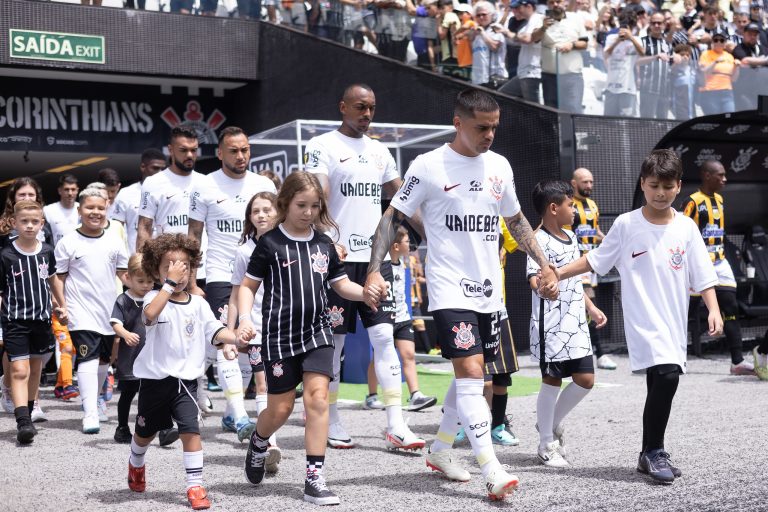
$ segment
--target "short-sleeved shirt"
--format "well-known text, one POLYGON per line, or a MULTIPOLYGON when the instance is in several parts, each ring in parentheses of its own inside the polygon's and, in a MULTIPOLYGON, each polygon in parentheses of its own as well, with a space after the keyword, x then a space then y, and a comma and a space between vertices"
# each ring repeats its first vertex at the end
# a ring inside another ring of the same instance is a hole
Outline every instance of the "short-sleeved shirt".
MULTIPOLYGON (((532 42, 528 44, 521 44, 518 60, 517 73, 518 78, 541 78, 541 42, 534 43, 532 42)), ((518 33, 518 36, 525 35, 531 35, 533 31, 541 27, 543 23, 543 16, 537 13, 533 13, 529 20, 518 33)))
POLYGON ((202 175, 194 171, 185 176, 177 175, 167 168, 161 172, 145 179, 141 187, 141 196, 139 206, 139 216, 153 219, 155 234, 172 233, 188 234, 188 224, 189 206, 191 190, 196 181, 202 179, 202 175))
POLYGON ((508 76, 506 68, 506 47, 505 38, 503 34, 496 32, 489 26, 483 30, 487 36, 500 44, 495 51, 490 48, 480 33, 476 34, 472 42, 472 52, 473 60, 471 76, 471 82, 474 84, 484 84, 490 81, 492 76, 497 76, 505 78, 508 76))
MULTIPOLYGON (((256 242, 252 237, 237 248, 237 253, 236 251, 231 281, 232 286, 240 286, 245 276, 248 264, 253 253, 256 247, 256 242)), ((255 295, 251 313, 251 317, 256 335, 249 343, 253 345, 261 345, 262 321, 261 309, 264 295, 264 287, 260 286, 255 295)))
POLYGON ((426 263, 426 276, 429 295, 429 310, 448 309, 461 309, 484 313, 494 313, 503 309, 502 280, 498 257, 499 237, 498 216, 512 217, 521 211, 515 191, 513 172, 506 158, 491 151, 472 157, 462 156, 446 144, 416 158, 406 174, 403 184, 391 201, 391 206, 411 217, 420 207, 425 230, 429 256, 426 263))
POLYGON ((193 185, 189 205, 189 218, 204 223, 208 239, 206 254, 206 282, 230 282, 232 276, 234 257, 243 228, 246 206, 251 197, 260 192, 276 192, 274 183, 266 177, 248 171, 241 179, 234 179, 228 176, 221 169, 200 179, 193 185))
POLYGON ((405 322, 411 320, 406 300, 406 268, 402 261, 396 262, 398 263, 392 262, 393 281, 392 286, 395 308, 395 323, 405 322))
POLYGON ((115 302, 110 320, 111 325, 120 324, 128 331, 138 335, 140 339, 138 346, 130 346, 121 341, 116 362, 117 375, 120 380, 135 380, 136 378, 133 374, 133 367, 134 363, 145 343, 146 332, 142 316, 144 298, 137 298, 131 295, 130 291, 126 291, 118 296, 115 302))
POLYGON ((136 183, 120 189, 115 200, 115 207, 112 215, 112 219, 123 223, 126 231, 129 254, 134 254, 136 251, 136 243, 138 227, 139 209, 141 198, 141 183, 136 183))
MULTIPOLYGON (((531 357, 533 361, 540 362, 543 339, 544 362, 554 362, 578 359, 592 354, 591 340, 589 334, 582 283, 578 276, 559 281, 559 297, 555 300, 546 300, 532 290, 532 309, 530 325, 530 343, 531 357)), ((557 237, 541 227, 536 233, 536 239, 549 262, 559 268, 578 259, 580 255, 576 238, 572 231, 565 230, 557 237)), ((541 269, 529 255, 527 259, 527 278, 535 275, 541 269)))
POLYGON ((579 19, 567 15, 561 20, 556 22, 547 29, 541 41, 541 64, 542 72, 553 74, 581 74, 583 66, 583 59, 580 51, 571 51, 566 53, 558 52, 555 48, 556 44, 581 40, 587 40, 588 34, 583 24, 579 19))
POLYGON ((446 13, 445 14, 442 20, 441 27, 447 30, 446 38, 441 40, 441 59, 456 58, 456 49, 453 38, 453 34, 461 27, 461 22, 457 14, 451 11, 446 13))
POLYGON ((0 251, 0 293, 2 293, 2 318, 3 322, 18 320, 36 320, 47 321, 51 319, 52 297, 48 279, 57 272, 53 246, 43 243, 39 243, 35 251, 27 252, 20 249, 15 240, 0 251))
POLYGON ((616 266, 621 278, 621 290, 625 332, 632 370, 639 370, 662 364, 676 364, 686 371, 687 321, 690 289, 697 292, 717 285, 718 279, 697 226, 686 216, 676 211, 672 223, 663 225, 653 224, 646 220, 640 209, 619 215, 599 247, 588 253, 586 257, 593 270, 602 276, 616 266))
POLYGON ((68 209, 64 208, 60 201, 52 204, 46 205, 43 209, 46 222, 50 227, 52 235, 52 241, 54 245, 58 243, 61 238, 68 233, 75 230, 80 223, 80 219, 78 211, 79 203, 75 203, 72 209, 68 209))
POLYGON ((682 206, 683 213, 692 219, 699 229, 713 264, 725 259, 725 222, 724 203, 722 195, 716 193, 712 196, 706 195, 699 190, 689 196, 682 206))
POLYGON ((723 58, 724 62, 716 64, 713 70, 709 73, 704 73, 705 81, 704 85, 698 90, 706 92, 709 91, 732 90, 732 76, 735 70, 735 61, 733 56, 729 53, 724 51, 719 54, 711 50, 707 50, 700 55, 699 62, 700 66, 709 66, 717 60, 723 58))
POLYGON ((117 270, 126 270, 128 258, 124 241, 117 235, 105 229, 100 236, 88 236, 77 229, 62 238, 55 248, 56 270, 57 274, 67 274, 64 290, 69 320, 68 327, 70 331, 85 330, 107 335, 115 334, 109 321, 115 301, 118 295, 115 286, 115 278, 117 270))
POLYGON ((281 359, 294 356, 325 345, 333 345, 333 338, 328 310, 327 285, 347 277, 344 267, 338 257, 333 241, 327 236, 314 230, 306 237, 294 237, 288 234, 281 224, 260 238, 248 264, 246 276, 263 283, 264 297, 262 307, 262 344, 266 346, 265 360, 281 359))
MULTIPOLYGON (((614 48, 610 56, 606 54, 605 56, 607 72, 606 79, 606 91, 615 94, 635 94, 637 91, 635 75, 635 66, 638 59, 638 53, 632 41, 626 40, 619 42, 614 48)), ((611 34, 607 36, 605 46, 610 47, 619 36, 616 34, 611 34)))
POLYGON ((573 198, 574 203, 573 207, 575 211, 573 227, 569 226, 565 226, 565 228, 573 231, 577 237, 579 248, 582 254, 585 254, 599 245, 598 235, 599 227, 599 211, 596 202, 590 198, 579 199, 573 198))
POLYGON ((331 216, 339 226, 338 241, 346 246, 348 250, 347 262, 369 262, 372 240, 381 215, 381 185, 400 177, 396 164, 388 149, 383 144, 364 135, 359 138, 351 138, 335 130, 310 139, 307 144, 304 156, 304 165, 308 172, 327 175, 330 187, 329 196, 329 209, 331 216))
MULTIPOLYGON (((146 330, 146 338, 144 347, 134 362, 133 372, 136 377, 142 379, 161 379, 172 377, 184 380, 196 379, 205 373, 206 347, 208 343, 213 343, 219 332, 226 327, 216 318, 205 300, 199 296, 188 294, 187 301, 178 301, 170 300, 152 324, 148 322, 142 311, 142 317, 146 330)), ((143 308, 146 309, 159 292, 151 291, 144 298, 143 308)))

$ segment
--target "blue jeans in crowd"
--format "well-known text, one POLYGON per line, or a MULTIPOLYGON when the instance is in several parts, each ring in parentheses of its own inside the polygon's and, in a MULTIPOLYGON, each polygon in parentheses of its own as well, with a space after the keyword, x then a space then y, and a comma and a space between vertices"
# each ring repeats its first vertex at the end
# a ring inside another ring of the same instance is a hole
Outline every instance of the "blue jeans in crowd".
POLYGON ((699 91, 699 101, 705 115, 708 115, 724 113, 730 113, 735 111, 735 106, 733 92, 732 90, 719 90, 715 91, 699 91))

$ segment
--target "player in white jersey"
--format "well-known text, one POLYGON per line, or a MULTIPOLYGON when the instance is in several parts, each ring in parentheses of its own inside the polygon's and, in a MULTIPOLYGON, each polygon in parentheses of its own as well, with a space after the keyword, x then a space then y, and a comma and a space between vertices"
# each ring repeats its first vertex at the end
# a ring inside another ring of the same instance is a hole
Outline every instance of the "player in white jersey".
POLYGON ((682 162, 673 150, 654 150, 642 163, 640 184, 647 204, 641 208, 621 215, 616 220, 600 246, 578 260, 560 269, 562 280, 593 270, 602 276, 616 266, 622 279, 621 295, 626 340, 632 370, 646 370, 647 394, 642 421, 643 428, 642 449, 638 459, 637 470, 662 483, 671 483, 683 473, 672 465, 670 456, 664 446, 665 433, 680 375, 686 372, 689 290, 699 292, 708 309, 709 334, 714 337, 723 333, 723 323, 715 291, 718 279, 698 228, 691 219, 670 207, 681 190, 682 162))
POLYGON ((97 181, 104 184, 108 199, 107 219, 112 219, 115 209, 115 202, 117 195, 121 188, 122 184, 119 174, 113 168, 103 168, 98 171, 97 177, 97 181))
POLYGON ((129 254, 135 254, 139 214, 139 207, 141 199, 141 188, 146 178, 162 171, 166 166, 165 157, 161 151, 151 147, 142 153, 139 167, 141 175, 140 181, 120 189, 115 200, 115 206, 112 215, 112 219, 119 221, 125 226, 128 242, 129 254))
POLYGON ((430 300, 429 307, 433 314, 444 357, 451 359, 455 375, 444 401, 444 412, 437 437, 427 457, 427 465, 453 480, 468 481, 471 475, 450 458, 450 450, 461 421, 483 474, 489 499, 501 499, 518 485, 518 478, 507 473, 495 456, 491 438, 491 420, 484 396, 484 361, 495 358, 499 345, 498 313, 503 307, 501 271, 498 261, 498 218, 503 215, 512 235, 519 244, 542 268, 540 293, 547 298, 557 298, 557 277, 536 241, 531 227, 521 212, 515 190, 512 170, 506 158, 489 151, 499 122, 499 105, 489 94, 466 89, 457 95, 453 121, 456 131, 454 141, 416 158, 406 174, 402 185, 384 214, 376 230, 366 284, 366 293, 374 294, 387 285, 380 272, 382 263, 395 235, 394 229, 407 217, 413 217, 420 208, 427 241, 426 277, 430 300))
MULTIPOLYGON (((206 253, 206 285, 205 294, 194 284, 190 292, 205 296, 213 312, 223 323, 227 323, 227 308, 232 288, 231 281, 235 257, 243 227, 247 203, 258 192, 276 192, 274 184, 267 178, 248 171, 247 167, 250 159, 250 147, 247 136, 241 128, 227 127, 220 133, 217 154, 223 168, 204 177, 193 185, 190 197, 188 235, 199 242, 205 230, 208 237, 208 245, 206 253)), ((254 428, 245 409, 241 370, 235 352, 218 350, 216 354, 218 379, 227 400, 227 409, 221 421, 223 430, 236 432, 241 441, 249 438, 254 428)))
MULTIPOLYGON (((331 238, 347 248, 348 254, 344 262, 346 273, 352 281, 363 284, 367 265, 370 259, 371 242, 381 211, 382 190, 390 195, 398 189, 402 181, 393 158, 385 146, 365 135, 375 112, 375 96, 369 85, 353 84, 346 88, 339 106, 343 122, 337 130, 314 137, 307 144, 304 157, 305 168, 318 176, 328 201, 331 216, 339 225, 338 233, 333 233, 331 238)), ((387 413, 386 446, 391 449, 415 449, 424 447, 424 441, 413 434, 403 419, 401 398, 401 369, 393 338, 395 308, 391 295, 375 313, 365 304, 346 301, 330 290, 329 295, 335 348, 334 359, 335 378, 330 382, 329 397, 329 423, 328 444, 335 448, 352 448, 354 443, 341 424, 337 404, 341 355, 347 333, 355 333, 357 312, 367 332, 373 349, 374 367, 383 392, 383 400, 387 413)), ((392 282, 391 264, 387 260, 381 268, 386 281, 392 282)))
POLYGON ((57 189, 60 198, 59 202, 54 203, 47 205, 43 208, 46 222, 51 228, 53 245, 57 244, 62 237, 76 228, 80 222, 78 211, 79 203, 76 201, 79 190, 77 178, 73 175, 68 173, 62 175, 59 180, 59 185, 57 189))

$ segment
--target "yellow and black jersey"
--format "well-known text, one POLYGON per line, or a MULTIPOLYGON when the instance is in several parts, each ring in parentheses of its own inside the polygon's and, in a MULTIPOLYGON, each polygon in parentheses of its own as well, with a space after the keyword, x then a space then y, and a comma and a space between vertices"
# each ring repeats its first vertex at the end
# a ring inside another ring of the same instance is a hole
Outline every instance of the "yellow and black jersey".
POLYGON ((723 199, 721 195, 716 193, 711 197, 699 191, 695 191, 682 205, 683 213, 694 220, 700 230, 711 259, 714 263, 725 259, 724 250, 725 225, 723 199))
POLYGON ((574 226, 564 226, 564 229, 569 229, 573 231, 578 241, 578 247, 582 255, 594 249, 599 245, 598 230, 599 211, 595 201, 589 198, 585 198, 582 200, 573 197, 573 207, 575 211, 574 226))

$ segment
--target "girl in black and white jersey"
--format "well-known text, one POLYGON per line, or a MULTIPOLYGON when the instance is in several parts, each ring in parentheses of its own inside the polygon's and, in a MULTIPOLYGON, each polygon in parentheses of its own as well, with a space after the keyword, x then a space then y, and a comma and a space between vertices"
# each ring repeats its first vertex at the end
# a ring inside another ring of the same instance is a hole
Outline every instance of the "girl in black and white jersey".
POLYGON ((264 289, 262 335, 268 394, 267 408, 259 417, 249 446, 245 467, 246 475, 251 484, 260 484, 264 477, 269 437, 285 423, 293 409, 297 384, 303 382, 304 392, 303 397, 306 414, 305 444, 307 457, 304 500, 321 505, 339 504, 339 498, 327 488, 323 474, 328 426, 328 385, 333 376, 333 338, 327 307, 326 284, 347 300, 364 301, 363 288, 348 279, 331 239, 313 228, 316 223, 333 226, 321 186, 316 176, 305 172, 296 172, 287 178, 277 198, 278 226, 261 237, 252 255, 238 294, 239 327, 238 334, 243 340, 251 340, 255 332, 251 316, 254 295, 263 281, 264 289))

